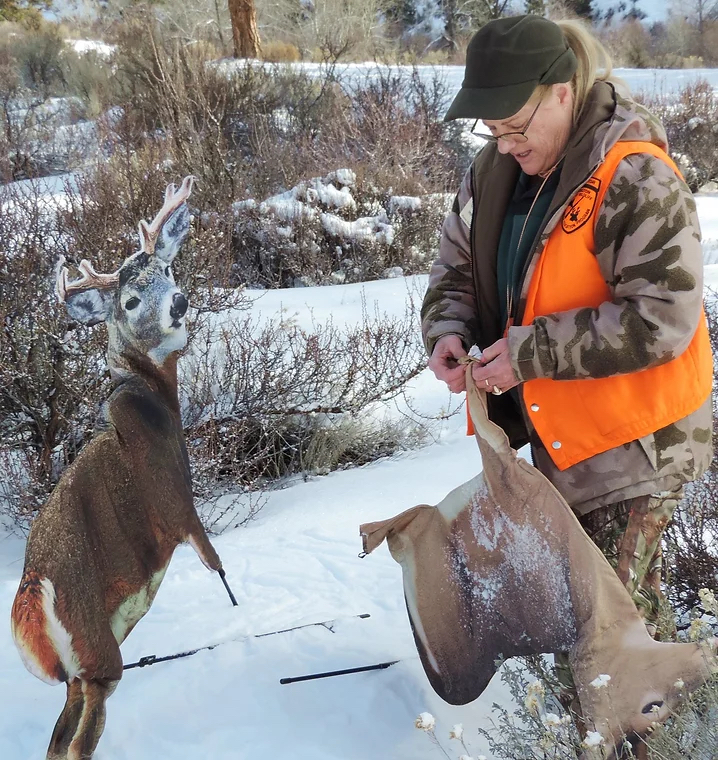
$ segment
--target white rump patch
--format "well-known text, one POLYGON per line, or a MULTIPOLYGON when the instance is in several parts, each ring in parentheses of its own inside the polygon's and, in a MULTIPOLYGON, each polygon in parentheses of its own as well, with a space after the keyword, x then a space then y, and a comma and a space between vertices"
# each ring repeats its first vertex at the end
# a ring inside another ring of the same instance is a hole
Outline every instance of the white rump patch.
POLYGON ((48 637, 52 643, 65 672, 69 681, 81 675, 82 671, 78 658, 72 646, 72 636, 65 628, 55 613, 56 595, 53 584, 48 578, 44 578, 41 582, 42 589, 43 609, 45 616, 45 624, 48 637))
POLYGON ((35 656, 34 652, 29 648, 24 640, 19 635, 16 629, 14 619, 11 622, 11 630, 13 638, 21 659, 24 665, 29 672, 40 680, 50 685, 56 685, 61 682, 54 677, 50 677, 45 670, 41 666, 35 656))

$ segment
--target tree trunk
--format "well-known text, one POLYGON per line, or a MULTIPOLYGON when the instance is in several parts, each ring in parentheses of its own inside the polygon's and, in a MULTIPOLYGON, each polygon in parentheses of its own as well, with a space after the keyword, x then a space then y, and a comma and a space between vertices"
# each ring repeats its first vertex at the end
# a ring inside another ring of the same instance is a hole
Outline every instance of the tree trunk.
POLYGON ((232 27, 234 54, 235 58, 258 58, 261 50, 260 38, 257 27, 256 12, 254 0, 227 0, 232 27))

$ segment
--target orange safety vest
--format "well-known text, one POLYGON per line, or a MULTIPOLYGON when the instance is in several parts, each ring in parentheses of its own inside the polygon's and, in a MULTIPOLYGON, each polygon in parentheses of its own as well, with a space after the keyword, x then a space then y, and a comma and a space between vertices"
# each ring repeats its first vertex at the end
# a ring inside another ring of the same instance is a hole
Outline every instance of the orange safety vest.
MULTIPOLYGON (((545 379, 529 380, 522 385, 523 397, 531 422, 558 469, 563 470, 586 459, 654 432, 696 411, 711 394, 713 368, 711 350, 705 315, 702 315, 692 341, 683 353, 664 364, 635 372, 598 379, 559 380, 545 379)), ((618 165, 629 154, 648 153, 666 162, 680 177, 680 172, 667 154, 657 146, 646 142, 619 142, 609 152, 594 174, 578 191, 564 211, 563 218, 550 235, 531 279, 522 325, 530 325, 535 317, 583 307, 596 307, 614 296, 603 278, 595 255, 594 232, 595 218, 618 165)))

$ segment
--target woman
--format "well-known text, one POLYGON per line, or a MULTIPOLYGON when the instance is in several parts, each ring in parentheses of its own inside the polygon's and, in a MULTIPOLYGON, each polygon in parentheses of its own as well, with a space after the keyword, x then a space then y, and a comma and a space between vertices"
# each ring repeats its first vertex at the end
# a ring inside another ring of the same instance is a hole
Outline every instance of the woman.
POLYGON ((620 92, 610 79, 610 60, 600 44, 578 22, 552 22, 535 15, 494 20, 481 29, 469 43, 464 83, 445 117, 483 120, 489 141, 466 175, 443 227, 439 256, 433 266, 422 310, 422 326, 431 369, 455 394, 465 390, 463 368, 456 362, 475 343, 483 350, 482 364, 473 366, 473 379, 489 394, 489 416, 506 430, 515 448, 530 441, 535 465, 554 483, 622 578, 653 634, 656 629, 660 601, 661 535, 681 497, 682 485, 701 476, 710 462, 712 361, 702 305, 702 256, 695 202, 668 154, 664 129, 652 115, 620 92))

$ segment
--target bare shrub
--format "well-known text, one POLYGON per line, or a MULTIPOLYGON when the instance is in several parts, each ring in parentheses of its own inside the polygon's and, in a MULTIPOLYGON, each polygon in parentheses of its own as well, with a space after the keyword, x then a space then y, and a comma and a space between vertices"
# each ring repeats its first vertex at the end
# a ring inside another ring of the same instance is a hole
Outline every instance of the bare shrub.
POLYGON ((460 179, 455 153, 445 140, 444 126, 442 120, 446 103, 446 88, 438 75, 426 83, 416 68, 408 70, 376 67, 360 82, 344 81, 344 87, 349 96, 340 102, 341 108, 323 128, 320 138, 315 144, 314 153, 324 155, 324 160, 333 166, 349 164, 352 168, 364 167, 364 174, 381 187, 391 187, 394 193, 401 194, 454 190, 460 179))
POLYGON ((271 62, 295 62, 301 60, 301 54, 298 48, 293 43, 271 40, 263 43, 261 52, 263 60, 271 62))
POLYGON ((43 99, 63 93, 65 84, 62 57, 64 43, 57 25, 43 23, 33 27, 25 27, 12 38, 13 53, 18 62, 20 73, 24 86, 38 93, 43 99))
POLYGON ((262 325, 246 315, 217 316, 196 337, 183 364, 181 382, 183 411, 188 428, 188 445, 194 465, 196 487, 204 499, 229 487, 253 491, 294 474, 322 474, 338 468, 362 464, 418 444, 423 438, 422 428, 412 419, 386 417, 384 404, 402 394, 405 384, 425 367, 424 354, 411 313, 399 320, 365 311, 361 324, 343 329, 329 323, 304 329, 291 321, 273 320, 262 325))
MULTIPOLYGON (((714 589, 718 587, 718 458, 714 457, 710 467, 702 479, 689 485, 684 499, 666 534, 667 543, 666 547, 668 580, 667 589, 672 606, 679 616, 679 628, 688 627, 690 613, 699 603, 699 590, 705 588, 714 589)), ((707 303, 707 312, 714 362, 718 357, 718 299, 713 292, 707 303)), ((713 403, 713 433, 714 449, 718 428, 718 401, 714 380, 713 403)))
POLYGON ((94 402, 107 388, 107 381, 103 374, 101 356, 104 341, 100 335, 71 325, 56 307, 52 289, 54 260, 65 244, 41 195, 29 185, 6 187, 0 198, 0 249, 3 253, 0 269, 0 405, 0 450, 12 459, 10 483, 26 472, 27 488, 12 491, 14 519, 28 519, 56 480, 60 470, 72 461, 91 433, 94 423, 94 402))
POLYGON ((66 91, 69 95, 79 98, 83 104, 83 116, 88 119, 96 118, 102 114, 111 99, 113 72, 112 60, 98 52, 88 51, 80 55, 69 50, 65 50, 62 61, 63 73, 66 91))
POLYGON ((663 123, 667 132, 670 152, 680 167, 689 186, 695 191, 708 181, 718 179, 718 100, 712 87, 706 80, 698 80, 683 87, 677 97, 664 95, 643 96, 641 100, 663 123))
POLYGON ((109 79, 109 66, 95 56, 83 57, 66 48, 57 27, 43 24, 36 29, 13 25, 0 31, 0 182, 50 175, 77 168, 97 147, 95 125, 86 121, 88 115, 97 116, 101 110, 101 83, 109 79))

